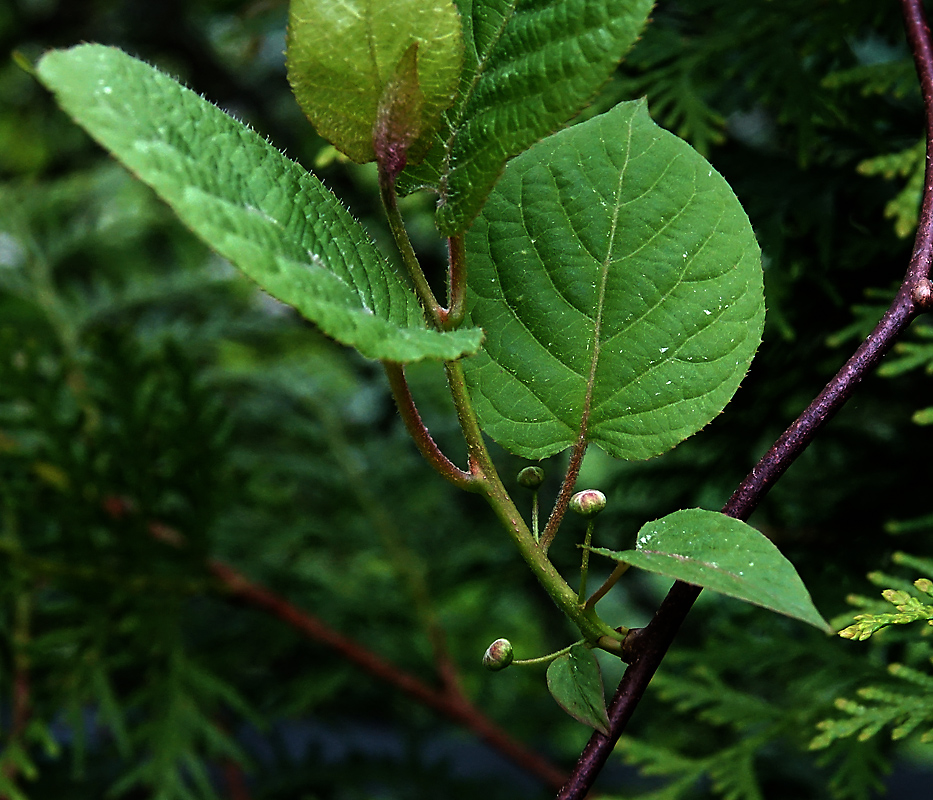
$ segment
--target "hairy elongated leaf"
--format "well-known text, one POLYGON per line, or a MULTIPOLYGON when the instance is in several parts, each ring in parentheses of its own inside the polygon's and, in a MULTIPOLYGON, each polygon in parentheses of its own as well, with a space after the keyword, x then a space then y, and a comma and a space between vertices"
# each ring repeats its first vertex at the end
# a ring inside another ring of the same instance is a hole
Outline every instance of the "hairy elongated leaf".
POLYGON ((748 219, 724 179, 686 143, 653 124, 642 101, 634 101, 555 135, 513 160, 466 239, 470 262, 471 318, 488 333, 482 352, 464 363, 481 424, 500 444, 527 458, 541 458, 571 446, 580 435, 617 457, 636 459, 658 455, 701 428, 723 409, 738 387, 760 342, 764 313, 759 250, 748 219))
POLYGON ((464 68, 459 100, 447 115, 447 128, 439 130, 436 143, 423 169, 412 171, 403 187, 431 186, 441 194, 436 223, 443 234, 451 236, 468 228, 508 160, 566 123, 593 97, 637 38, 653 4, 652 0, 458 0, 466 43, 464 68))
POLYGON ((552 661, 547 670, 547 684, 550 692, 556 701, 566 712, 579 721, 596 729, 605 735, 609 735, 609 722, 599 665, 592 651, 582 645, 575 645, 565 654, 552 661))
POLYGON ((319 133, 355 161, 362 163, 374 160, 373 131, 386 89, 391 90, 399 66, 408 54, 416 53, 416 81, 421 98, 417 108, 408 108, 411 140, 407 158, 417 164, 431 145, 443 112, 452 104, 458 86, 463 58, 463 41, 458 10, 451 0, 290 0, 287 72, 298 102, 319 133))
POLYGON ((805 586, 793 566, 765 536, 745 523, 719 513, 700 509, 690 509, 675 512, 659 520, 647 523, 639 531, 635 550, 615 551, 594 547, 594 552, 643 569, 710 589, 803 621, 829 632, 831 628, 815 608, 805 586))
POLYGON ((288 159, 251 130, 167 76, 114 48, 85 44, 69 50, 50 52, 38 64, 38 76, 72 118, 161 196, 193 231, 273 296, 294 307, 332 337, 371 358, 403 362, 429 358, 454 358, 479 346, 481 332, 472 329, 446 334, 427 330, 418 303, 357 222, 316 178, 288 159))

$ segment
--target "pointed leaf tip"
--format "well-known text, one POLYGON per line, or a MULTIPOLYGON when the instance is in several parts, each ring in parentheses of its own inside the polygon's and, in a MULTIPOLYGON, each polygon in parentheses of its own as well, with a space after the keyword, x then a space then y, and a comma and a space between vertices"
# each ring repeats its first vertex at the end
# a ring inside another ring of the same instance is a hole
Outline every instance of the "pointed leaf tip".
POLYGON ((600 669, 595 656, 590 649, 582 645, 574 645, 568 653, 560 656, 549 665, 547 672, 547 687, 557 703, 572 717, 605 735, 609 735, 609 722, 600 669))
POLYGON ((638 533, 635 550, 615 551, 594 547, 593 552, 649 571, 709 589, 805 622, 829 633, 831 628, 818 612, 803 582, 793 566, 767 537, 747 524, 720 513, 701 509, 690 509, 675 512, 661 519, 645 524, 638 533))
POLYGON ((444 333, 427 329, 419 303, 361 226, 320 181, 251 130, 158 70, 116 49, 98 45, 82 45, 71 49, 46 53, 37 66, 38 78, 55 96, 61 107, 83 128, 168 203, 184 223, 273 297, 290 305, 334 339, 356 349, 368 358, 402 363, 427 358, 452 359, 478 348, 483 333, 476 329, 444 333))

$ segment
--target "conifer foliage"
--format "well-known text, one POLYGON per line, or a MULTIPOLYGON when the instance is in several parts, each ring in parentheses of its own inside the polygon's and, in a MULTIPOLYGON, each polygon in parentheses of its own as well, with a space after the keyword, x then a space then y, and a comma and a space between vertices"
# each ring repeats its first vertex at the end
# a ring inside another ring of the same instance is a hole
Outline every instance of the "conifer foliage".
POLYGON ((933 200, 923 158, 933 125, 933 52, 919 0, 756 3, 722 0, 653 4, 644 0, 316 0, 167 3, 156 12, 109 1, 89 9, 17 1, 0 13, 0 39, 13 57, 0 70, 0 623, 0 797, 339 798, 586 796, 661 798, 876 797, 908 762, 931 768, 933 672, 928 449, 931 429, 933 200), (883 598, 865 597, 865 573, 883 598))

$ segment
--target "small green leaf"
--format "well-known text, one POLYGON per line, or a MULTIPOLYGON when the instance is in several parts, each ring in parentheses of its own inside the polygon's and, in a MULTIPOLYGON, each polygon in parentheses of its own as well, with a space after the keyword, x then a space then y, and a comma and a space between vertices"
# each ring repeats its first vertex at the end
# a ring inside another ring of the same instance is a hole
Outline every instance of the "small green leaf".
MULTIPOLYGON (((359 164, 375 160, 374 129, 381 112, 398 94, 399 84, 417 85, 418 103, 402 102, 395 112, 397 130, 403 118, 410 145, 406 158, 412 165, 421 161, 431 144, 443 113, 453 103, 459 82, 463 58, 463 39, 457 6, 448 0, 291 0, 287 52, 288 76, 299 104, 320 135, 359 164)), ((404 93, 409 101, 413 98, 411 88, 404 93)))
POLYGON ((194 232, 273 296, 295 308, 334 339, 354 347, 369 358, 401 362, 430 358, 450 359, 478 348, 482 333, 474 329, 445 333, 427 330, 418 302, 358 223, 316 178, 291 161, 251 130, 167 76, 114 48, 86 44, 69 50, 49 52, 38 64, 38 77, 73 119, 162 197, 194 232))
POLYGON ((700 429, 721 412, 738 387, 759 344, 765 316, 759 250, 749 221, 725 180, 691 146, 652 123, 643 101, 633 101, 552 136, 512 161, 465 240, 470 262, 471 320, 488 333, 483 351, 463 362, 481 425, 499 444, 528 459, 540 459, 573 445, 581 436, 618 458, 643 459, 660 454, 700 429))
POLYGON ((659 520, 648 523, 639 530, 635 550, 615 551, 594 547, 594 552, 643 569, 715 591, 808 623, 830 633, 830 627, 815 608, 805 586, 793 566, 763 534, 743 522, 719 513, 700 509, 690 509, 675 512, 659 520))
POLYGON ((558 704, 572 717, 604 734, 609 736, 609 721, 604 696, 602 680, 598 662, 590 649, 582 645, 575 645, 565 654, 552 661, 547 670, 547 684, 550 692, 558 704))
POLYGON ((653 4, 652 0, 537 0, 528 3, 515 0, 458 0, 466 43, 464 67, 459 100, 446 115, 446 126, 438 132, 435 145, 424 168, 412 171, 402 185, 409 189, 429 185, 441 194, 436 222, 442 233, 449 236, 466 230, 477 214, 508 160, 566 123, 584 107, 608 79, 639 34, 653 4))

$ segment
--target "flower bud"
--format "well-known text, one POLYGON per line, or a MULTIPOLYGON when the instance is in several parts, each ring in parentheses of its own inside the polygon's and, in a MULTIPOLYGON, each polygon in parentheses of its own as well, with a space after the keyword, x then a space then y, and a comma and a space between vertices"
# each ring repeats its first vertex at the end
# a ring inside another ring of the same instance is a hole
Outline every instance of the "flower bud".
POLYGON ((507 639, 501 638, 494 641, 487 649, 483 657, 483 665, 491 671, 498 671, 504 669, 512 663, 513 657, 513 651, 511 643, 507 639))
POLYGON ((544 480, 545 474, 543 469, 536 466, 530 466, 523 469, 519 472, 517 480, 520 485, 531 490, 536 490, 540 487, 544 480))
POLYGON ((605 508, 606 502, 606 497, 601 491, 590 489, 575 493, 570 500, 569 506, 573 511, 585 518, 591 518, 597 515, 605 508))

